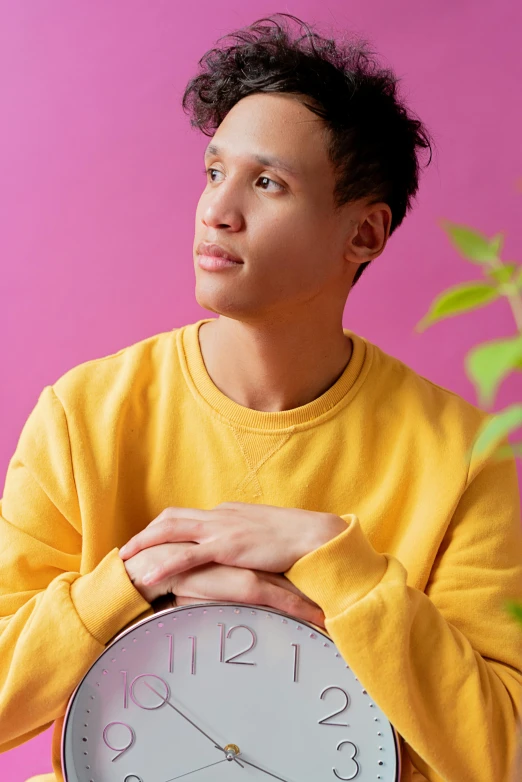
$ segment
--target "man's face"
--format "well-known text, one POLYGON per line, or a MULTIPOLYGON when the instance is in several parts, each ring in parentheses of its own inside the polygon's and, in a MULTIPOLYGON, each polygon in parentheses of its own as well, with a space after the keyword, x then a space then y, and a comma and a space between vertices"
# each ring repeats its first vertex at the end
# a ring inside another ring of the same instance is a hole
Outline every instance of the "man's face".
POLYGON ((344 251, 351 220, 350 205, 336 212, 333 204, 334 172, 326 153, 324 123, 293 96, 282 94, 255 94, 242 99, 228 113, 209 143, 220 151, 205 155, 205 168, 212 168, 196 209, 193 253, 196 277, 196 300, 204 308, 225 316, 255 322, 265 321, 268 315, 282 318, 310 314, 311 299, 316 313, 337 311, 340 319, 357 265, 346 260, 344 251), (233 255, 242 259, 243 264, 218 271, 207 271, 199 267, 197 249, 200 242, 219 243, 233 255), (295 174, 254 160, 253 155, 279 158, 294 170, 295 174))

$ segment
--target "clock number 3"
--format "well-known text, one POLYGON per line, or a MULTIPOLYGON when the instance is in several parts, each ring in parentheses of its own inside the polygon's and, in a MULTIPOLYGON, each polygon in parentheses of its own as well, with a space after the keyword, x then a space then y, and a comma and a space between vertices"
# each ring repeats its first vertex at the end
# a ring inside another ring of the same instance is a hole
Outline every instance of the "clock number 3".
POLYGON ((251 637, 251 645, 236 654, 225 659, 225 625, 221 623, 217 623, 220 630, 220 662, 227 663, 250 665, 256 665, 255 662, 235 659, 254 648, 257 639, 253 630, 247 626, 241 625, 237 625, 230 628, 226 634, 226 638, 229 639, 234 630, 243 629, 250 633, 251 637))
POLYGON ((357 752, 357 747, 351 742, 347 740, 344 740, 339 742, 336 749, 340 750, 341 746, 345 744, 349 744, 353 749, 353 754, 349 757, 354 763, 356 767, 355 773, 350 776, 341 776, 337 771, 335 767, 332 767, 332 771, 337 778, 341 780, 351 780, 355 778, 359 773, 360 768, 358 763, 355 759, 357 752))

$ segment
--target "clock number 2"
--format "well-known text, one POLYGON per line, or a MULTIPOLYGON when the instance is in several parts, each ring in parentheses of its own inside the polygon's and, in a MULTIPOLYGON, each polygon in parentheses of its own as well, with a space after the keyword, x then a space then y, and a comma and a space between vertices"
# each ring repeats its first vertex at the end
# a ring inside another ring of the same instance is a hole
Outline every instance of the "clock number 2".
POLYGON ((344 706, 340 709, 328 715, 321 720, 318 721, 318 724, 328 725, 333 726, 337 726, 348 727, 347 723, 343 723, 327 722, 327 721, 334 717, 339 715, 346 710, 349 704, 349 697, 347 693, 341 688, 336 686, 329 686, 324 688, 320 695, 320 698, 323 699, 327 691, 332 690, 338 690, 343 694, 345 702, 344 706))
POLYGON ((233 655, 225 659, 225 625, 221 623, 217 623, 220 630, 220 662, 225 663, 252 665, 256 665, 255 662, 241 660, 237 660, 236 658, 254 648, 257 639, 253 630, 247 626, 241 625, 237 625, 230 628, 226 634, 226 638, 229 639, 233 631, 239 629, 244 629, 251 634, 251 645, 234 655, 233 655))

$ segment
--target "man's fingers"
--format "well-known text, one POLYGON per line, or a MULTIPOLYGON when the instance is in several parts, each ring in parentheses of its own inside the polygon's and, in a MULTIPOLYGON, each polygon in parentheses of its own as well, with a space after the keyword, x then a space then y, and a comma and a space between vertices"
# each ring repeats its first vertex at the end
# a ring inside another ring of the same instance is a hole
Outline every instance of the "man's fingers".
POLYGON ((304 621, 307 621, 324 628, 324 615, 321 609, 315 604, 292 592, 287 589, 273 584, 268 581, 261 580, 260 591, 260 599, 254 602, 281 610, 304 621))
POLYGON ((286 576, 279 574, 260 571, 257 571, 260 577, 293 593, 300 596, 304 600, 317 607, 317 604, 295 586, 286 576))
POLYGON ((150 586, 167 579, 171 579, 175 576, 186 571, 208 563, 213 561, 214 556, 211 544, 201 544, 180 548, 175 549, 163 563, 157 565, 143 577, 142 583, 150 586))
POLYGON ((324 628, 324 615, 321 609, 301 592, 284 576, 211 563, 202 567, 183 572, 168 581, 169 588, 177 597, 177 605, 186 605, 192 602, 217 601, 221 600, 246 604, 257 604, 281 610, 302 620, 311 622, 324 628))
POLYGON ((210 598, 201 598, 191 597, 177 596, 175 600, 175 606, 183 606, 195 604, 211 602, 210 598))
MULTIPOLYGON (((286 590, 278 587, 273 587, 273 591, 269 593, 265 593, 265 597, 261 600, 251 601, 257 605, 261 605, 283 611, 303 621, 307 621, 320 627, 324 628, 324 615, 320 608, 295 596, 295 600, 289 599, 285 594, 286 590)), ((217 598, 202 598, 179 596, 176 596, 176 606, 184 606, 215 601, 217 598)), ((243 604, 242 599, 236 602, 243 604)), ((230 600, 226 602, 234 602, 234 600, 230 600)), ((287 593, 287 595, 292 595, 292 593, 287 593)))
POLYGON ((150 547, 167 543, 182 542, 198 542, 201 536, 204 522, 194 519, 170 519, 157 522, 148 526, 128 541, 125 545, 120 548, 119 553, 122 559, 126 560, 135 555, 142 550, 150 547))

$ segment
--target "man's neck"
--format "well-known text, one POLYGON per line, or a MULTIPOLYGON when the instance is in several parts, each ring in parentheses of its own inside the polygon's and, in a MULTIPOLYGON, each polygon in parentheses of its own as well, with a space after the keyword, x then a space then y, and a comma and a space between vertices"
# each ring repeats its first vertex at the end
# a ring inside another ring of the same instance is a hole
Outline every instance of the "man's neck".
POLYGON ((199 342, 206 369, 212 381, 222 393, 240 405, 258 411, 275 412, 293 409, 309 403, 323 394, 338 380, 348 364, 352 354, 352 341, 344 333, 341 326, 330 332, 318 330, 316 323, 287 325, 262 328, 221 316, 216 319, 202 325, 199 330, 199 342))

